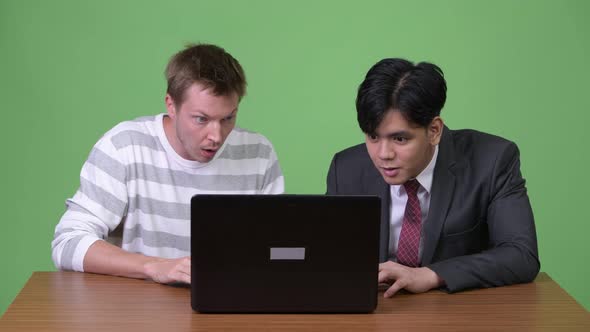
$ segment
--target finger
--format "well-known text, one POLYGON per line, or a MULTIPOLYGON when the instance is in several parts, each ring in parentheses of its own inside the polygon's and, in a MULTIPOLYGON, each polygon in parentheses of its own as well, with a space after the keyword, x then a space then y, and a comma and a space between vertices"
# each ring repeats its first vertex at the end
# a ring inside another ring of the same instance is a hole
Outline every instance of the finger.
POLYGON ((187 273, 180 271, 175 271, 175 273, 173 275, 174 280, 178 282, 182 282, 187 284, 191 284, 191 276, 190 272, 188 273, 187 273))
POLYGON ((386 283, 394 279, 394 277, 393 279, 388 271, 380 271, 378 275, 378 282, 381 283, 386 283))
POLYGON ((386 298, 389 298, 393 296, 395 294, 401 289, 403 288, 403 284, 401 280, 397 280, 384 294, 385 299, 386 298))
POLYGON ((181 276, 181 280, 179 280, 187 284, 191 284, 191 277, 190 273, 188 274, 182 274, 181 276))
POLYGON ((384 282, 394 280, 396 280, 400 278, 404 275, 404 270, 402 266, 398 264, 396 264, 384 269, 380 270, 378 275, 378 279, 380 282, 384 282))
POLYGON ((188 265, 185 263, 183 262, 179 264, 173 269, 180 272, 186 274, 190 275, 191 271, 191 267, 190 264, 188 265))

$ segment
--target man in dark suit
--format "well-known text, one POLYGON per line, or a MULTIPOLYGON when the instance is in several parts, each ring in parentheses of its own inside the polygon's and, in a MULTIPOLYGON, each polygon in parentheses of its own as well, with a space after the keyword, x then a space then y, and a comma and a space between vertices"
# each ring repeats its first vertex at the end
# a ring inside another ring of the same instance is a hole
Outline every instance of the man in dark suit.
POLYGON ((451 130, 445 126, 439 114, 446 100, 446 83, 440 68, 430 63, 414 64, 402 59, 384 59, 371 68, 359 88, 356 104, 359 126, 366 135, 365 143, 351 147, 336 154, 332 160, 327 179, 327 194, 339 195, 356 194, 376 195, 381 197, 382 205, 379 282, 392 284, 384 295, 390 297, 401 289, 417 293, 440 287, 450 292, 472 288, 491 287, 533 281, 539 270, 536 234, 533 215, 520 169, 519 152, 515 144, 502 138, 472 130, 451 130))

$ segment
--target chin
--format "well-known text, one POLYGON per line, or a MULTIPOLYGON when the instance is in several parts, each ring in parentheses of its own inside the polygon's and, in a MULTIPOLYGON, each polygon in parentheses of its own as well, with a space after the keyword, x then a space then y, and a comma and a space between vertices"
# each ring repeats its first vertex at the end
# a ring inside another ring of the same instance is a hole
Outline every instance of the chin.
POLYGON ((405 181, 402 180, 397 178, 392 178, 384 176, 383 177, 384 180, 387 184, 392 185, 400 185, 404 183, 405 181))
POLYGON ((387 181, 385 182, 389 185, 401 185, 405 182, 403 181, 387 181))
POLYGON ((188 160, 196 161, 202 163, 208 162, 205 157, 200 155, 201 154, 193 154, 189 155, 190 159, 188 160))

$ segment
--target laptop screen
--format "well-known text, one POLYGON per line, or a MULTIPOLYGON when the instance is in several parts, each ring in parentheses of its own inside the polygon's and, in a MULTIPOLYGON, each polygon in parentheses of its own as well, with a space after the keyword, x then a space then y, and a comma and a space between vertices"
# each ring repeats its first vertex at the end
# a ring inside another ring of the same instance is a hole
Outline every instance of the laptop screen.
POLYGON ((372 196, 276 195, 195 195, 191 202, 191 277, 192 309, 203 312, 369 312, 375 309, 377 301, 377 279, 379 259, 380 198, 372 196))
POLYGON ((192 301, 193 309, 203 312, 371 312, 376 306, 379 245, 380 198, 372 196, 276 195, 195 195, 191 202, 192 301))

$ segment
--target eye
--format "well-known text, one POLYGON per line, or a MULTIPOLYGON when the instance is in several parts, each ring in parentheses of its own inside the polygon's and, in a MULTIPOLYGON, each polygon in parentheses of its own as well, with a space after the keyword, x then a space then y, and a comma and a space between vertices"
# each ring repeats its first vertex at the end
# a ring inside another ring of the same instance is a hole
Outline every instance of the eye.
POLYGON ((209 120, 205 117, 201 116, 195 116, 194 118, 196 123, 201 124, 207 123, 208 121, 209 120))
POLYGON ((375 134, 367 134, 368 139, 373 142, 377 141, 378 140, 378 136, 375 134))
POLYGON ((223 119, 224 122, 230 122, 235 119, 234 115, 230 115, 232 116, 229 116, 223 119))
POLYGON ((401 136, 396 136, 392 137, 393 140, 398 143, 405 143, 409 140, 405 137, 401 136))

